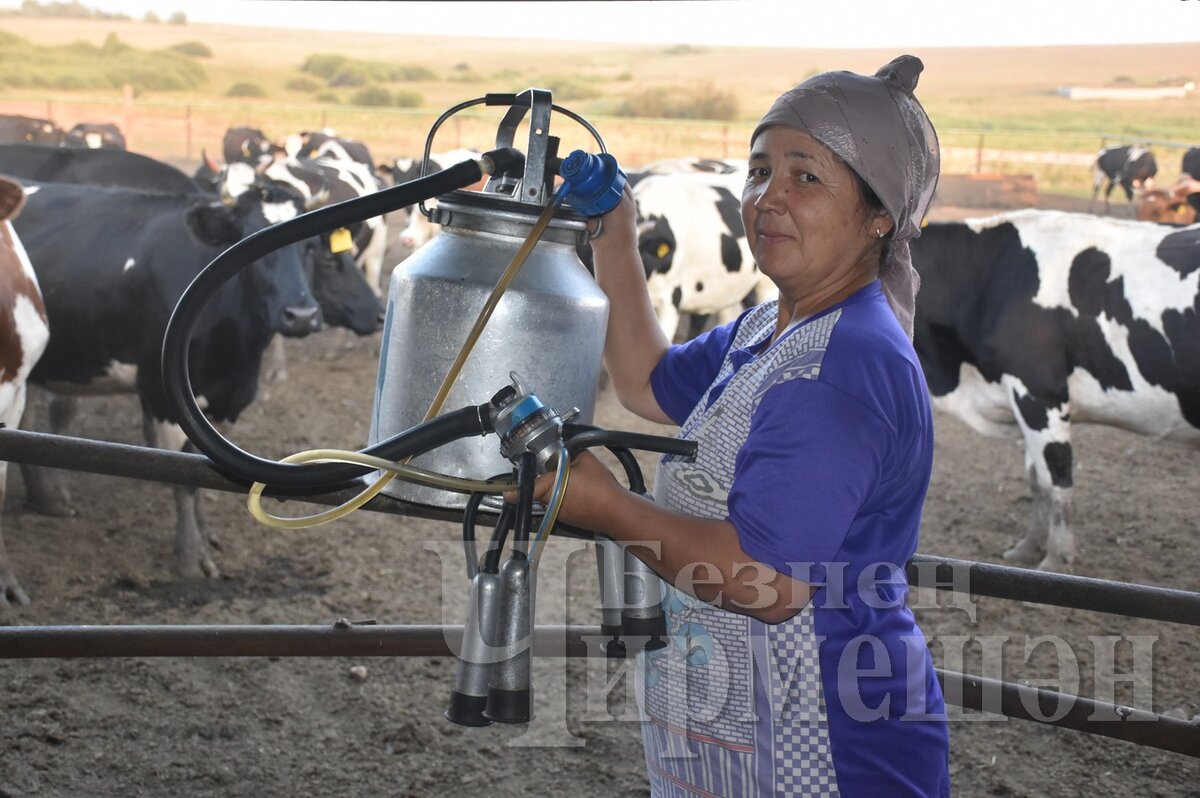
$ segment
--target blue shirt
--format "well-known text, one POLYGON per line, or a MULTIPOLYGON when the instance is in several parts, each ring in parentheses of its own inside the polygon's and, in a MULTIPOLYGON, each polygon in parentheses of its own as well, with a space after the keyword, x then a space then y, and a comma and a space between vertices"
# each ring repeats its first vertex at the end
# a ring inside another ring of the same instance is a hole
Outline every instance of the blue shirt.
POLYGON ((906 603, 904 565, 917 548, 921 511, 932 464, 933 440, 928 394, 916 356, 876 282, 831 308, 792 327, 771 344, 778 309, 773 302, 748 311, 739 320, 668 351, 651 377, 658 405, 700 446, 694 464, 665 457, 656 480, 656 500, 680 512, 731 521, 748 556, 819 588, 808 606, 784 624, 770 625, 717 608, 668 587, 664 604, 672 646, 646 658, 644 739, 654 795, 946 795, 949 790, 944 706, 924 640, 906 603))

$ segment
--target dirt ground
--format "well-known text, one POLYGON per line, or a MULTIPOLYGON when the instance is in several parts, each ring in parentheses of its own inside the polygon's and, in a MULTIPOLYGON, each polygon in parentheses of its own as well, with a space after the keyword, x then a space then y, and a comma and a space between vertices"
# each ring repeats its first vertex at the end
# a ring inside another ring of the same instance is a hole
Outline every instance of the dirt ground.
MULTIPOLYGON (((451 658, 361 659, 214 659, 0 660, 0 798, 27 796, 524 796, 635 796, 649 794, 636 723, 606 718, 584 689, 603 681, 583 660, 538 660, 539 721, 530 727, 462 728, 442 719, 456 664, 451 658)), ((5 540, 32 605, 0 610, 0 624, 326 624, 344 617, 389 623, 461 623, 462 589, 455 525, 365 512, 315 530, 284 532, 257 525, 235 494, 207 494, 208 522, 220 532, 222 578, 200 584, 179 583, 169 572, 173 506, 167 487, 79 473, 72 479, 80 516, 66 520, 35 516, 19 509, 23 487, 14 475, 3 520, 5 540)), ((939 660, 955 670, 966 639, 1001 647, 986 661, 971 647, 963 659, 967 671, 1058 687, 1092 696, 1105 636, 1137 637, 1153 659, 1135 668, 1128 641, 1117 648, 1116 672, 1135 674, 1134 684, 1118 681, 1117 701, 1200 714, 1200 633, 1194 628, 1000 600, 957 601, 915 592, 921 623, 939 660), (1033 646, 1042 634, 1062 639, 1062 648, 1046 643, 1033 646)), ((1200 451, 1105 428, 1078 428, 1074 527, 1079 545, 1078 575, 1200 590, 1196 491, 1200 451)), ((952 722, 952 776, 959 796, 1200 796, 1200 763, 1194 759, 1030 722, 973 717, 952 722)), ((255 453, 278 456, 320 445, 359 448, 366 439, 380 341, 324 333, 288 344, 291 379, 264 392, 235 429, 236 442, 255 453)), ((935 471, 926 507, 921 552, 991 562, 1022 534, 1030 506, 1018 442, 982 439, 953 418, 938 415, 935 471)), ((597 624, 595 567, 589 551, 572 556, 565 583, 544 567, 539 622, 597 624)), ((140 442, 135 401, 116 397, 91 401, 73 433, 101 439, 140 442)), ((655 430, 622 411, 607 390, 600 397, 596 423, 609 428, 655 430)))

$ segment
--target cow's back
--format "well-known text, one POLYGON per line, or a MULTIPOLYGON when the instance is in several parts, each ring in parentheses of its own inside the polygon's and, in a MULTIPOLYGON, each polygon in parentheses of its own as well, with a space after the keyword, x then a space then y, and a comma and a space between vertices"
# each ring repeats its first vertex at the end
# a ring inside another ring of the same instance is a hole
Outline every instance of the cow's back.
POLYGON ((1176 230, 1151 224, 1086 215, 1034 210, 1014 212, 960 224, 931 225, 913 246, 913 260, 924 281, 918 297, 917 345, 931 390, 942 406, 986 432, 986 421, 998 422, 1012 403, 1000 380, 1014 377, 1032 394, 1050 402, 1069 397, 1072 420, 1114 425, 1147 434, 1200 441, 1200 316, 1200 225, 1176 230))

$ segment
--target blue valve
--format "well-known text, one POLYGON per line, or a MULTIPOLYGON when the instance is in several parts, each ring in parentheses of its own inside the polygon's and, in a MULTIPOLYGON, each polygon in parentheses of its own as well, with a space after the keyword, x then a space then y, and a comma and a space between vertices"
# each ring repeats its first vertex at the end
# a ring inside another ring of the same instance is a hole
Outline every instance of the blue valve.
POLYGON ((613 209, 620 201, 626 182, 626 175, 619 167, 615 158, 608 153, 592 154, 576 149, 561 163, 560 174, 567 185, 566 203, 584 216, 599 216, 613 209))

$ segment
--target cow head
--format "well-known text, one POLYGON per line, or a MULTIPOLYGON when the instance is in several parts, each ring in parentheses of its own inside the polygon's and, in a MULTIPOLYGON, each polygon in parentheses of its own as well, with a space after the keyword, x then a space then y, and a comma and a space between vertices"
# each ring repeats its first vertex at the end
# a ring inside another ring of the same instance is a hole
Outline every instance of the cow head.
POLYGON ((344 238, 349 235, 348 231, 336 231, 322 234, 305 242, 307 252, 306 265, 310 270, 310 281, 315 299, 319 303, 325 322, 330 325, 349 329, 359 335, 369 335, 382 328, 384 308, 352 256, 352 252, 344 238))
MULTIPOLYGON (((247 281, 248 294, 265 301, 266 322, 272 330, 287 336, 301 337, 321 327, 320 307, 315 303, 305 271, 305 246, 301 243, 280 248, 242 270, 241 278, 247 281)), ((303 212, 304 200, 296 191, 273 184, 257 183, 229 204, 213 200, 199 200, 187 210, 187 223, 192 234, 203 243, 216 248, 225 248, 264 228, 292 218, 303 212)))

